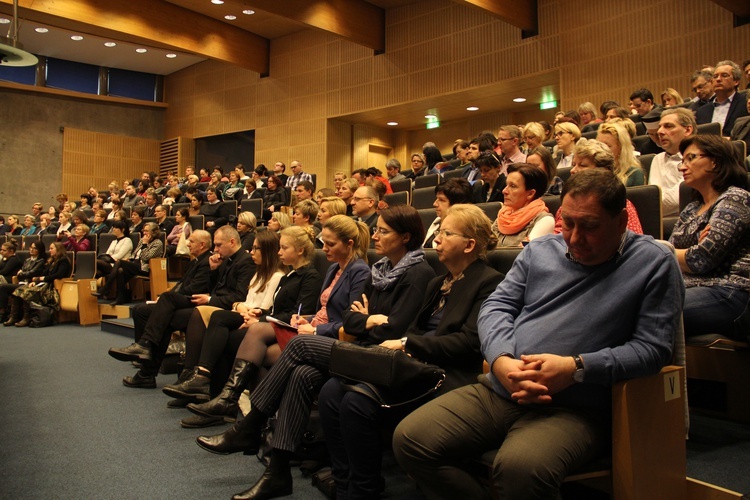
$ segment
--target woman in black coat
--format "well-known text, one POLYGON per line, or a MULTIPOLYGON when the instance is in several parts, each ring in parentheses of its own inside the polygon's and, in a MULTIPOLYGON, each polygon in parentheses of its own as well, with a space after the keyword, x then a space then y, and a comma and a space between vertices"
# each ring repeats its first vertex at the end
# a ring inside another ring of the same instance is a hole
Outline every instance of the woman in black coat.
POLYGON ((20 311, 10 311, 9 299, 12 293, 24 283, 29 281, 34 277, 41 276, 44 269, 46 258, 46 252, 42 242, 32 242, 29 248, 29 256, 24 262, 20 271, 17 272, 18 284, 7 283, 0 286, 0 312, 5 326, 13 326, 19 319, 20 311), (7 314, 8 318, 4 318, 7 314))
POLYGON ((271 217, 271 214, 276 211, 279 211, 281 207, 288 204, 286 189, 281 183, 280 179, 275 175, 271 175, 267 180, 267 186, 263 195, 264 216, 264 220, 268 221, 271 217))

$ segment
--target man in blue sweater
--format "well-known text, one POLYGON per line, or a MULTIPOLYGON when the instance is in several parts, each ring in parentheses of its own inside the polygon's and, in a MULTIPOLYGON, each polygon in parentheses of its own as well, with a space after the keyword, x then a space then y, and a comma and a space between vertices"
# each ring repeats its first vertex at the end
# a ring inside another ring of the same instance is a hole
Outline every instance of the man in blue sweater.
POLYGON ((493 466, 494 485, 500 498, 554 498, 568 472, 603 453, 610 441, 611 385, 620 380, 654 374, 670 361, 683 303, 684 287, 676 260, 666 248, 649 237, 627 231, 626 189, 612 173, 600 168, 579 173, 567 182, 562 194, 563 234, 534 239, 517 258, 513 267, 480 309, 478 328, 483 353, 492 370, 480 383, 459 388, 419 408, 399 425, 393 437, 396 458, 430 498, 487 498, 487 492, 477 479, 460 467, 465 459, 499 447, 493 466))

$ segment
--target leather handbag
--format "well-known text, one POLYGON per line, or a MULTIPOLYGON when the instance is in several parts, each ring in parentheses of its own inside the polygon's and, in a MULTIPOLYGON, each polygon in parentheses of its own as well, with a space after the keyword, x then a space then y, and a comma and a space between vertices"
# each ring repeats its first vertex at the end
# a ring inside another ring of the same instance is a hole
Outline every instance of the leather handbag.
POLYGON ((442 385, 445 379, 445 371, 438 366, 422 362, 399 350, 394 350, 376 346, 364 347, 348 342, 337 341, 332 347, 329 370, 330 374, 344 380, 346 389, 360 393, 374 400, 382 407, 387 408, 406 405, 427 397, 436 392, 442 385))

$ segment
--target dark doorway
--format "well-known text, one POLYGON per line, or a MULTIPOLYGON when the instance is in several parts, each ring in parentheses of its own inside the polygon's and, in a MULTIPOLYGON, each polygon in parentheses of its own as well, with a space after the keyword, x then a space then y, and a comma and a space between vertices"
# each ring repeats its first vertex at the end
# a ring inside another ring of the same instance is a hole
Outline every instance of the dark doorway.
POLYGON ((220 166, 225 173, 232 169, 238 164, 242 164, 246 172, 252 171, 254 164, 255 140, 255 131, 252 130, 199 138, 195 140, 196 145, 195 162, 196 170, 205 167, 210 170, 216 165, 220 166))

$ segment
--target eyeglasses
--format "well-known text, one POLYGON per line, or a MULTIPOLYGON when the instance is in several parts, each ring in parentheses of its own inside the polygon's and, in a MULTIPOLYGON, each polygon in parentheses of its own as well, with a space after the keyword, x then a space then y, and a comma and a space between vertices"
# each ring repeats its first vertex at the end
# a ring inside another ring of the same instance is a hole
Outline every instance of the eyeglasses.
POLYGON ((514 139, 512 138, 497 138, 498 142, 512 141, 514 139))
POLYGON ((387 236, 389 234, 393 232, 393 230, 390 230, 379 227, 376 227, 373 231, 373 235, 387 236))
POLYGON ((435 237, 440 237, 441 235, 447 237, 458 236, 469 239, 469 237, 465 235, 447 230, 443 229, 439 229, 435 231, 435 237))
POLYGON ((354 202, 358 202, 364 200, 372 200, 372 198, 368 197, 361 197, 353 196, 352 199, 354 202))
POLYGON ((554 137, 561 137, 565 134, 569 132, 556 132, 554 135, 554 137))
POLYGON ((688 154, 683 157, 683 163, 684 163, 688 164, 693 162, 697 158, 702 157, 700 158, 707 157, 709 156, 705 154, 700 154, 690 153, 692 154, 688 154))

